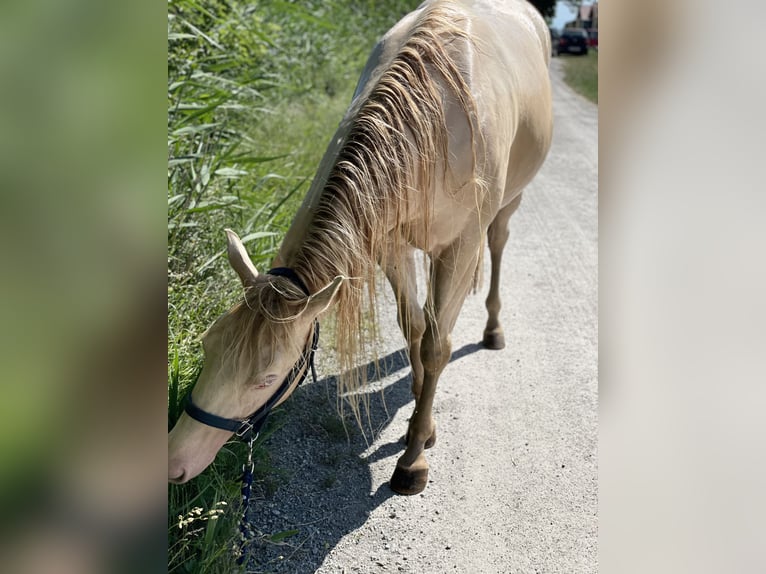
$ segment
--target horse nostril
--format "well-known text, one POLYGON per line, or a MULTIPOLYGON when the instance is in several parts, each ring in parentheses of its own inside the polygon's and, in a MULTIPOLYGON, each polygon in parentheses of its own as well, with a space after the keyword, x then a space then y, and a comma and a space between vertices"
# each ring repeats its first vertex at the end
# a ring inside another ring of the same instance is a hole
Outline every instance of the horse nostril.
POLYGON ((181 474, 176 477, 170 477, 169 475, 169 482, 175 484, 181 484, 187 481, 185 471, 182 471, 181 474))

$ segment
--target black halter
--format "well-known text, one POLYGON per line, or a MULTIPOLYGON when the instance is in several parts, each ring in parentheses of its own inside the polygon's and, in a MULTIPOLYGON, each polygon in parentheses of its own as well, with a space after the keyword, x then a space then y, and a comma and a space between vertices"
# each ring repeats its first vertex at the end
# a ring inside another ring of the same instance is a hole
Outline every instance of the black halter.
MULTIPOLYGON (((185 407, 185 412, 194 419, 208 426, 234 432, 245 441, 257 436, 271 411, 275 406, 298 379, 298 385, 302 384, 307 376, 309 367, 315 382, 317 377, 314 362, 314 356, 319 342, 319 322, 315 318, 311 341, 307 344, 301 357, 288 374, 275 393, 268 401, 253 413, 244 419, 238 419, 222 417, 205 411, 193 403, 190 392, 187 396, 185 407)), ((267 274, 286 277, 297 286, 308 296, 311 295, 303 282, 291 268, 273 268, 267 274)))

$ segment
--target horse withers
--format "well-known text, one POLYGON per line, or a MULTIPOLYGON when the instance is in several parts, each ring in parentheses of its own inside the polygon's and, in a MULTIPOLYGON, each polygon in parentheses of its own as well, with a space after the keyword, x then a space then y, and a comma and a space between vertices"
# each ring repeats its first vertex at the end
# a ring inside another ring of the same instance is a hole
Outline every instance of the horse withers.
POLYGON ((309 190, 286 235, 270 272, 258 273, 236 234, 227 230, 228 258, 244 287, 244 298, 210 327, 202 337, 206 361, 185 411, 169 435, 169 481, 181 484, 204 470, 231 435, 253 432, 271 408, 289 397, 309 368, 320 315, 331 308, 336 312, 336 346, 343 376, 339 378, 340 393, 353 398, 360 379, 357 372, 360 354, 370 338, 369 317, 374 319, 377 267, 382 268, 396 295, 399 323, 408 346, 415 406, 406 435, 407 447, 398 460, 390 485, 397 493, 414 494, 423 491, 429 478, 425 450, 436 442, 436 425, 431 413, 437 382, 452 353, 450 335, 466 295, 478 283, 485 241, 491 254, 491 276, 483 341, 486 348, 503 349, 506 340, 498 317, 501 256, 508 236, 508 220, 520 203, 522 191, 541 166, 551 143, 552 121, 549 75, 550 39, 547 25, 534 8, 524 0, 427 1, 395 25, 376 45, 362 74, 349 109, 332 139, 309 190), (423 250, 430 259, 425 306, 418 305, 414 251, 423 250))

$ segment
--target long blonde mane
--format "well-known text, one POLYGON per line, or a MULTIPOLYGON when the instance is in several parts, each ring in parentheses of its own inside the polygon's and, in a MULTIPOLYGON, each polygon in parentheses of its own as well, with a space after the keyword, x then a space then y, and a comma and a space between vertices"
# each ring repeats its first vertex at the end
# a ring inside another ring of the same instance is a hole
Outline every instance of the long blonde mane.
MULTIPOLYGON (((418 229, 427 234, 432 211, 430 190, 439 175, 447 176, 448 138, 444 104, 448 98, 458 103, 465 113, 472 131, 476 131, 475 103, 454 55, 466 43, 451 44, 457 40, 471 40, 460 25, 464 18, 448 6, 441 5, 425 10, 401 49, 358 108, 336 161, 328 176, 304 241, 297 251, 294 267, 311 285, 324 285, 337 275, 347 276, 337 295, 336 345, 341 371, 338 394, 347 397, 359 421, 357 390, 364 381, 365 371, 359 367, 358 360, 369 356, 376 333, 377 266, 395 263, 403 257, 408 242, 424 244, 424 237, 414 237, 415 227, 408 222, 418 218, 418 229)), ((474 173, 476 169, 476 154, 474 150, 474 173)))

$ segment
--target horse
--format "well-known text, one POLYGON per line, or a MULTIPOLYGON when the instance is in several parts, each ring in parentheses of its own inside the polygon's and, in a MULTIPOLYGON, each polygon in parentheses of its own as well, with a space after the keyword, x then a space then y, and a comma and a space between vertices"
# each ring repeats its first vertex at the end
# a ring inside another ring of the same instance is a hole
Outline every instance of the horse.
POLYGON ((280 246, 271 271, 259 274, 236 233, 226 229, 228 261, 243 284, 243 299, 215 321, 202 336, 205 364, 184 411, 169 435, 169 482, 182 483, 203 472, 232 434, 253 434, 271 409, 287 399, 313 365, 320 316, 332 308, 336 314, 336 343, 341 372, 338 395, 353 396, 359 385, 357 359, 373 342, 378 270, 382 270, 395 294, 399 324, 407 345, 415 407, 406 432, 406 447, 396 464, 389 486, 397 493, 411 495, 425 490, 429 468, 424 451, 436 443, 436 424, 431 412, 437 383, 451 356, 451 333, 465 298, 480 285, 484 245, 490 247, 491 275, 486 305, 488 317, 481 342, 488 349, 502 349, 506 344, 500 320, 500 269, 510 218, 520 204, 522 192, 543 164, 552 139, 552 109, 549 70, 551 48, 548 27, 534 7, 524 0, 427 0, 392 27, 376 44, 363 71, 350 104, 319 165, 317 173, 280 246), (416 251, 427 254, 427 291, 423 308, 417 303, 416 251))

